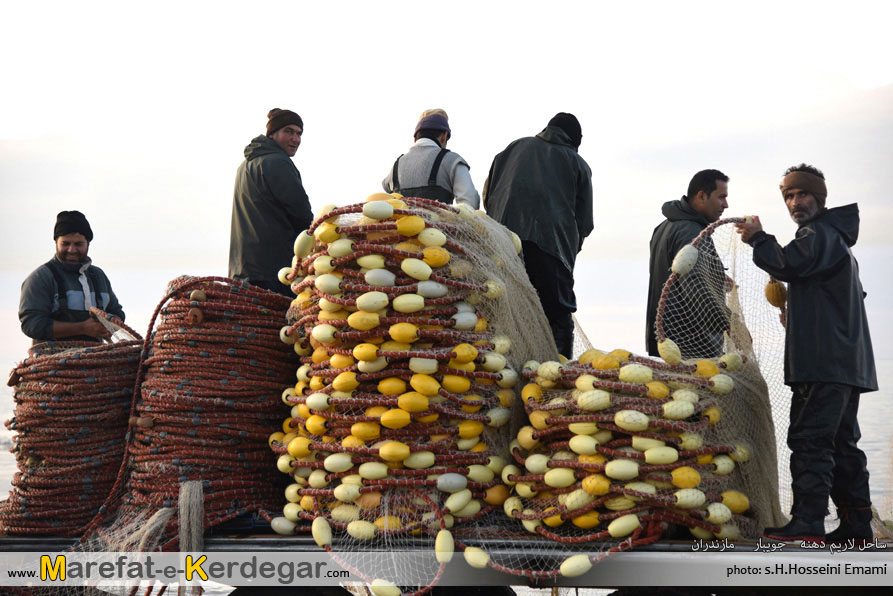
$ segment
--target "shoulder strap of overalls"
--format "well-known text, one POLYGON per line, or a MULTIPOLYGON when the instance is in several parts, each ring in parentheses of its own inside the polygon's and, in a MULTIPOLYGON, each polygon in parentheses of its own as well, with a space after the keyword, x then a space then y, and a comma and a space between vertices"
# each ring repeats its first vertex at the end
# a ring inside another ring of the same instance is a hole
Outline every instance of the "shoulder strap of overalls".
POLYGON ((392 181, 392 186, 393 192, 399 192, 400 188, 399 180, 398 175, 398 166, 400 159, 403 155, 402 153, 395 161, 393 166, 392 181))
POLYGON ((46 263, 48 268, 52 274, 56 284, 56 288, 60 310, 67 310, 67 296, 66 285, 62 277, 62 275, 54 258, 46 263))
POLYGON ((429 175, 428 184, 430 186, 436 186, 437 176, 442 162, 445 156, 449 151, 448 149, 442 148, 436 157, 433 163, 432 168, 429 175))

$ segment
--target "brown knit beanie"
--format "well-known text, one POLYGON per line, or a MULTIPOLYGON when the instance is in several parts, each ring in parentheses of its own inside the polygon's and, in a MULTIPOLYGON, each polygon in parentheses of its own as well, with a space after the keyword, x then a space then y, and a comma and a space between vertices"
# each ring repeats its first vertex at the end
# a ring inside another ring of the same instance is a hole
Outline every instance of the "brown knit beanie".
POLYGON ((301 117, 293 111, 274 108, 268 112, 268 122, 266 126, 266 135, 270 136, 277 131, 282 128, 289 125, 296 125, 303 131, 304 126, 301 117))
POLYGON ((814 196, 820 208, 824 208, 827 195, 827 187, 824 179, 811 173, 802 171, 794 171, 787 174, 780 185, 783 198, 788 190, 795 189, 803 190, 808 192, 814 196))

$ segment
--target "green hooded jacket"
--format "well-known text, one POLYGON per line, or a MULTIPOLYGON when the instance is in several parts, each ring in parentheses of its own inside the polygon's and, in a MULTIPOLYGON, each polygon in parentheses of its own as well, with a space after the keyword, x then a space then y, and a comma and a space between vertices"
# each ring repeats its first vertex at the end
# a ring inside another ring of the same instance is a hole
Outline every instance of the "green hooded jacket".
POLYGON ((277 280, 278 269, 292 264, 294 241, 298 234, 309 227, 313 218, 309 199, 302 185, 301 175, 292 160, 276 142, 265 135, 259 135, 244 150, 245 160, 238 168, 234 189, 229 260, 229 277, 254 283, 260 281, 269 282, 277 280))

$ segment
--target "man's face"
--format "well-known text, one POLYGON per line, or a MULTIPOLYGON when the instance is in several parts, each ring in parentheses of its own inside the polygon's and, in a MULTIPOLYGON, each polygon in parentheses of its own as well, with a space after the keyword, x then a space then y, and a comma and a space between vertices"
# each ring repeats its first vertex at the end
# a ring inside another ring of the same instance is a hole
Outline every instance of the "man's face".
POLYGON ((727 200, 728 194, 728 186, 727 182, 717 180, 716 183, 717 188, 709 196, 703 191, 698 192, 698 199, 696 209, 711 223, 718 221, 724 211, 728 206, 727 200))
POLYGON ((807 223, 816 217, 820 209, 819 205, 813 194, 800 189, 788 189, 784 195, 785 203, 789 211, 791 217, 799 226, 807 223))
POLYGON ((80 263, 86 261, 88 252, 89 244, 84 235, 80 233, 73 233, 60 236, 56 239, 56 256, 60 261, 70 263, 80 263))
POLYGON ((288 125, 272 133, 271 137, 291 158, 295 155, 301 143, 302 128, 296 125, 288 125))

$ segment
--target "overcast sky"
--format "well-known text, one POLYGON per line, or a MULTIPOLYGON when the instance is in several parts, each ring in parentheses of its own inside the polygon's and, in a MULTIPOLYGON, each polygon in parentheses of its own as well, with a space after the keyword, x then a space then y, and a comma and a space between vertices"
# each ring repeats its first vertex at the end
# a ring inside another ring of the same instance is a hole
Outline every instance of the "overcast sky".
POLYGON ((592 165, 595 194, 595 229, 578 264, 578 303, 586 332, 598 347, 643 350, 647 244, 664 201, 681 197, 694 171, 718 167, 731 177, 728 215, 760 214, 766 228, 786 242, 794 235, 777 187, 784 168, 804 160, 825 170, 830 206, 859 201, 863 227, 856 254, 862 264, 875 345, 880 356, 893 357, 893 286, 889 279, 893 138, 893 66, 888 2, 451 2, 380 2, 166 2, 54 2, 5 4, 0 22, 3 92, 0 96, 0 231, 1 331, 5 348, 25 346, 15 315, 22 278, 52 255, 52 227, 57 211, 76 208, 87 214, 96 235, 90 255, 108 273, 131 322, 141 332, 164 287, 144 282, 170 273, 226 274, 233 178, 246 143, 263 130, 269 108, 290 108, 303 116, 306 131, 296 159, 315 212, 323 205, 356 203, 377 190, 396 157, 408 148, 416 119, 423 108, 446 108, 454 132, 449 147, 468 160, 476 186, 482 188, 492 157, 514 138, 536 134, 558 110, 576 113, 584 131, 580 153, 592 165))

